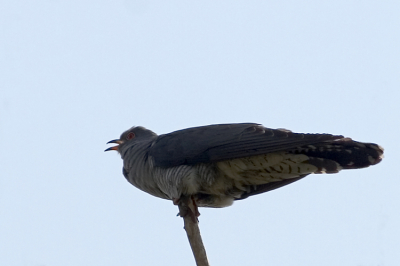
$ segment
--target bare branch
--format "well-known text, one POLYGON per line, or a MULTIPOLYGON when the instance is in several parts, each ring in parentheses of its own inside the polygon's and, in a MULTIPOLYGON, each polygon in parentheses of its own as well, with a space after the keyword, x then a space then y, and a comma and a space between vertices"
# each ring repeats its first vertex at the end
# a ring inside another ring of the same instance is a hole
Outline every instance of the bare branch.
POLYGON ((178 205, 179 209, 180 216, 183 217, 184 223, 184 228, 186 231, 188 238, 197 266, 209 266, 209 265, 205 249, 202 240, 199 229, 198 222, 196 215, 197 211, 195 207, 191 198, 189 197, 181 197, 178 205))

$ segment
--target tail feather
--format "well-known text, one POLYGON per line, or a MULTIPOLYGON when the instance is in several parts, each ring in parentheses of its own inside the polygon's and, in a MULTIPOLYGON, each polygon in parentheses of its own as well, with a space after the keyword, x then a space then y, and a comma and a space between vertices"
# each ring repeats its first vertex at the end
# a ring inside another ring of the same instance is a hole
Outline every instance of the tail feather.
POLYGON ((300 154, 304 154, 310 157, 310 163, 313 164, 319 168, 325 168, 327 173, 335 172, 334 166, 331 161, 336 162, 339 167, 337 167, 336 172, 342 169, 356 169, 368 167, 379 163, 383 157, 383 148, 376 144, 372 143, 363 143, 352 140, 348 138, 311 145, 303 146, 290 152, 300 154))
POLYGON ((337 173, 344 168, 341 165, 335 161, 330 159, 318 158, 310 157, 308 161, 307 162, 317 167, 319 171, 313 172, 317 174, 326 173, 330 174, 333 173, 337 173))
MULTIPOLYGON (((342 139, 310 145, 302 146, 286 152, 294 154, 302 154, 308 156, 306 163, 313 165, 319 170, 313 173, 336 173, 343 169, 353 169, 364 168, 378 163, 382 160, 384 149, 375 143, 365 143, 354 141, 348 138, 342 138, 342 139)), ((308 175, 308 173, 303 173, 296 177, 273 182, 268 182, 260 185, 248 186, 248 190, 241 194, 242 195, 234 200, 239 200, 284 186, 301 179, 308 175)))

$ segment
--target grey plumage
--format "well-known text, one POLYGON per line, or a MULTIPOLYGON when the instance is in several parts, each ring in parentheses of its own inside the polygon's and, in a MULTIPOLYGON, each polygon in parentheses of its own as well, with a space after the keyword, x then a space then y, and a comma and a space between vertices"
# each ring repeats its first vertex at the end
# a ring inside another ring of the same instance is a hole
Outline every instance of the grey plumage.
POLYGON ((129 182, 138 188, 154 196, 175 201, 183 195, 192 196, 198 207, 223 207, 231 205, 234 200, 239 200, 284 186, 300 179, 312 173, 336 173, 342 169, 355 169, 362 168, 379 163, 383 156, 383 150, 378 144, 357 142, 339 135, 294 133, 288 130, 266 128, 258 124, 248 123, 241 124, 226 124, 205 126, 186 129, 159 136, 153 132, 142 127, 133 127, 122 134, 120 139, 108 142, 120 144, 107 150, 116 150, 120 153, 123 160, 123 174, 129 182))

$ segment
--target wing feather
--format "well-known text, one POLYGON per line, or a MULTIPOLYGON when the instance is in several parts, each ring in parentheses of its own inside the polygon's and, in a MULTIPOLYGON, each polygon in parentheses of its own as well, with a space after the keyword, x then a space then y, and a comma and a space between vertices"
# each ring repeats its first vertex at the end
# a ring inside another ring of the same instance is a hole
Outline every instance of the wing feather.
POLYGON ((164 135, 160 135, 150 149, 149 154, 154 158, 156 166, 165 167, 171 167, 186 164, 191 165, 201 163, 215 162, 243 157, 251 156, 292 149, 301 146, 314 144, 343 138, 343 136, 337 136, 329 134, 312 134, 294 133, 286 130, 266 128, 258 124, 250 123, 243 123, 241 124, 224 124, 205 126, 180 130, 164 135))

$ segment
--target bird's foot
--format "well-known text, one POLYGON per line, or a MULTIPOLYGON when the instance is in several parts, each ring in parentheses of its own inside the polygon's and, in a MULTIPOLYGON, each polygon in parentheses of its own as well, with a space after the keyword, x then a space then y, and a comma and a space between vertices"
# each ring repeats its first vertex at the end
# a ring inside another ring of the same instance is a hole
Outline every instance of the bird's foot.
POLYGON ((172 200, 174 205, 179 205, 180 201, 180 198, 173 198, 172 200))
POLYGON ((179 207, 180 213, 179 211, 178 215, 184 218, 188 216, 191 218, 194 223, 198 223, 198 218, 200 215, 197 205, 193 197, 186 197, 182 196, 181 198, 177 199, 173 199, 173 201, 174 205, 178 205, 179 207))

